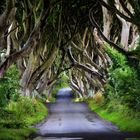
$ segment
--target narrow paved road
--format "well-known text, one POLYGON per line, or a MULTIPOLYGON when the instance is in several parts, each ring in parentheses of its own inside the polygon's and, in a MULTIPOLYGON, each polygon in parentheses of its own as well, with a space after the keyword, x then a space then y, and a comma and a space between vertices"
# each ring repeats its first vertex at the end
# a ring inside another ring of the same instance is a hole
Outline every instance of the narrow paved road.
POLYGON ((86 103, 73 103, 71 100, 71 92, 69 88, 65 88, 60 90, 57 94, 56 101, 56 103, 49 103, 48 105, 49 111, 49 115, 46 119, 46 120, 36 126, 38 129, 37 135, 41 137, 39 138, 43 140, 55 139, 53 140, 60 139, 67 140, 85 139, 90 140, 88 139, 97 140, 121 140, 123 139, 117 127, 111 123, 100 118, 97 114, 90 111, 87 106, 86 103))

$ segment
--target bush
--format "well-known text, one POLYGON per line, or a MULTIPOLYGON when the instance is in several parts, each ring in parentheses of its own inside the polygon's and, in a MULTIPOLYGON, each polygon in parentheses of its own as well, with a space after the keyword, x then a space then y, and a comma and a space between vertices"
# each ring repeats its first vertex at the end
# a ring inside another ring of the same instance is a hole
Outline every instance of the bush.
POLYGON ((137 115, 137 113, 131 110, 127 107, 119 104, 119 101, 117 105, 117 99, 115 102, 115 100, 108 103, 108 105, 102 105, 96 104, 93 100, 93 99, 88 101, 89 108, 93 111, 99 114, 102 118, 110 121, 119 127, 120 130, 126 132, 126 131, 129 132, 138 132, 139 134, 140 128, 140 115, 139 117, 134 116, 136 113, 137 115), (118 108, 115 108, 116 107, 118 108))
POLYGON ((19 87, 18 80, 19 82, 18 78, 19 76, 18 71, 15 65, 12 65, 7 71, 4 77, 0 79, 0 98, 1 96, 0 101, 0 107, 3 107, 7 105, 10 100, 11 99, 16 100, 18 97, 18 91, 19 87))
POLYGON ((3 128, 15 128, 13 129, 20 128, 24 128, 25 126, 25 122, 24 121, 16 120, 5 120, 7 121, 4 120, 0 122, 0 127, 3 128))
POLYGON ((109 70, 108 75, 108 81, 106 85, 104 86, 105 90, 105 96, 107 97, 107 101, 110 101, 114 99, 114 98, 122 104, 127 106, 132 109, 136 111, 140 111, 140 79, 139 81, 137 70, 135 69, 130 65, 129 64, 124 56, 115 50, 110 47, 106 46, 106 50, 110 57, 112 61, 112 65, 109 70))
POLYGON ((15 102, 16 101, 11 101, 8 106, 7 106, 5 110, 3 110, 3 114, 1 118, 0 125, 2 129, 2 127, 7 128, 24 128, 34 123, 36 123, 42 120, 47 114, 47 110, 45 106, 40 102, 35 99, 32 99, 28 97, 22 97, 22 96, 15 102))

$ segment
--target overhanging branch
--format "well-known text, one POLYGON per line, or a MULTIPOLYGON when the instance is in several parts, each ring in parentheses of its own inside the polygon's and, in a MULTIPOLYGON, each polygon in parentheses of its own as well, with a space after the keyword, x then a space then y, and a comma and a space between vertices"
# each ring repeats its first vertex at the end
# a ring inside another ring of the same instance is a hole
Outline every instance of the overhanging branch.
POLYGON ((127 56, 127 52, 122 48, 121 48, 117 45, 105 37, 103 33, 100 28, 100 27, 97 23, 94 18, 92 10, 93 12, 93 10, 92 8, 89 13, 90 20, 93 26, 95 26, 102 38, 115 49, 126 56, 127 56))
POLYGON ((125 15, 118 10, 115 6, 113 7, 112 7, 102 0, 98 0, 100 4, 109 10, 113 11, 114 12, 127 21, 132 23, 135 24, 136 24, 134 19, 132 16, 131 18, 125 15))
POLYGON ((74 66, 75 67, 76 67, 85 71, 89 73, 94 76, 100 80, 102 84, 105 83, 106 80, 103 75, 98 72, 96 72, 91 69, 83 64, 81 64, 75 60, 72 54, 71 49, 69 46, 68 51, 69 56, 68 54, 69 58, 74 66))

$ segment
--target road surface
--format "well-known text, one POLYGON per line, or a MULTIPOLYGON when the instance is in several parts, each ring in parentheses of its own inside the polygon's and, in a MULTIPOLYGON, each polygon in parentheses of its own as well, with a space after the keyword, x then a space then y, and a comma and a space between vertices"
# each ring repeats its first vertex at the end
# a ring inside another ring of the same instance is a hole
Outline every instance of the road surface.
POLYGON ((76 103, 72 102, 71 92, 70 88, 65 88, 60 90, 57 94, 56 99, 56 103, 49 103, 47 106, 49 110, 49 114, 45 120, 41 123, 40 123, 35 127, 39 130, 36 134, 40 140, 50 140, 48 139, 55 140, 80 140, 85 139, 90 140, 123 140, 123 138, 117 127, 110 122, 107 121, 102 119, 95 113, 90 111, 88 108, 86 103, 76 103))

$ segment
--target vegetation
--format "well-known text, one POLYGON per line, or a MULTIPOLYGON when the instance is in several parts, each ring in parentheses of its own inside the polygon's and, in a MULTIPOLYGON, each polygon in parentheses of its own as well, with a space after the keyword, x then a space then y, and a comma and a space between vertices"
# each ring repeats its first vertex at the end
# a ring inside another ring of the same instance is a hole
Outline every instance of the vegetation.
POLYGON ((88 100, 89 108, 93 111, 97 112, 98 113, 101 118, 102 116, 102 118, 110 121, 118 126, 120 130, 126 132, 126 131, 129 132, 139 132, 140 130, 140 120, 138 116, 140 114, 138 114, 135 112, 122 105, 122 107, 119 103, 119 105, 114 101, 111 102, 106 105, 100 104, 100 105, 93 101, 93 98, 92 100, 88 100), (137 114, 137 118, 136 115, 136 113, 137 114), (136 117, 133 117, 134 116, 136 117))
POLYGON ((139 108, 140 104, 140 90, 139 83, 140 83, 137 71, 128 63, 125 56, 121 54, 117 51, 111 48, 107 45, 106 50, 110 57, 112 61, 112 64, 109 69, 108 76, 108 81, 104 86, 104 93, 102 94, 96 93, 93 98, 94 99, 87 100, 90 109, 97 112, 100 116, 116 124, 122 131, 139 132, 140 130, 140 112, 139 108))
MULTIPOLYGON (((108 48, 107 50, 107 54, 108 52, 110 56, 113 64, 111 66, 108 73, 109 76, 108 81, 105 85, 105 95, 109 101, 114 100, 118 100, 120 104, 121 104, 133 109, 135 112, 140 111, 139 109, 140 103, 140 88, 139 86, 140 82, 138 74, 137 69, 135 71, 134 67, 130 66, 126 59, 123 55, 112 49, 108 48)), ((138 65, 137 67, 139 67, 138 65)))
POLYGON ((68 77, 65 72, 61 74, 59 78, 58 78, 56 82, 53 86, 51 90, 50 96, 45 97, 48 98, 47 102, 55 102, 56 96, 55 96, 58 91, 62 88, 70 87, 69 86, 69 81, 68 77))
POLYGON ((34 132, 36 130, 30 126, 32 125, 39 122, 45 118, 47 114, 47 110, 43 103, 40 102, 42 101, 38 101, 35 99, 33 100, 28 97, 18 97, 20 98, 16 101, 11 101, 4 110, 2 110, 0 118, 0 139, 14 140, 15 139, 27 139, 28 136, 29 138, 30 133, 34 132))
POLYGON ((17 99, 19 95, 18 92, 19 87, 18 80, 19 75, 15 65, 12 65, 7 72, 6 71, 5 77, 1 78, 0 81, 0 97, 1 95, 0 102, 0 107, 3 107, 7 105, 8 102, 9 104, 10 99, 15 100, 17 99))
POLYGON ((17 69, 15 65, 12 65, 8 70, 6 73, 5 77, 1 79, 0 91, 1 97, 0 112, 1 110, 0 119, 0 139, 14 140, 17 139, 17 140, 22 139, 26 139, 29 135, 31 133, 34 131, 36 130, 32 128, 27 128, 30 126, 44 119, 44 118, 47 114, 47 110, 45 106, 42 102, 37 99, 28 97, 21 96, 18 91, 19 87, 18 80, 19 75, 17 69))
POLYGON ((1 121, 0 126, 3 127, 19 128, 28 126, 44 117, 46 112, 42 102, 46 100, 53 100, 52 95, 56 93, 59 88, 69 85, 80 100, 91 98, 96 95, 97 96, 96 101, 100 100, 100 102, 104 103, 107 110, 111 112, 125 112, 124 115, 134 117, 135 119, 139 118, 140 106, 140 38, 140 1, 124 0, 115 1, 103 0, 69 0, 65 1, 49 0, 22 0, 18 1, 14 0, 1 0, 0 3, 0 112, 1 110, 0 119, 1 121), (7 116, 8 118, 8 123, 5 122, 7 116), (21 101, 21 107, 17 108, 21 101), (27 115, 30 111, 31 116, 27 115), (22 117, 26 115, 26 119, 22 117), (16 118, 19 121, 15 122, 16 118), (37 110, 43 110, 40 112, 37 110))
POLYGON ((63 73, 61 76, 54 85, 53 87, 52 94, 54 95, 62 88, 69 87, 69 80, 67 75, 65 74, 67 73, 63 73))
POLYGON ((21 128, 19 129, 0 129, 0 139, 3 140, 27 140, 30 134, 36 130, 32 128, 23 128, 25 129, 21 128))

